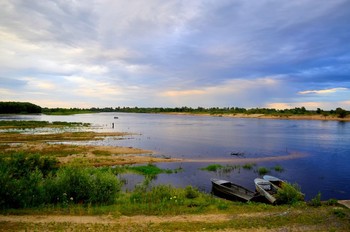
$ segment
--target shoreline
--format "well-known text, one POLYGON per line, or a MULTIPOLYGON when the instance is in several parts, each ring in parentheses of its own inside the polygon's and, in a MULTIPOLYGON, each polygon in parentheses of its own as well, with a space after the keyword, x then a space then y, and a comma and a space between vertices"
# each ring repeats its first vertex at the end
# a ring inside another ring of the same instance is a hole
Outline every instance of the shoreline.
POLYGON ((181 112, 172 112, 168 113, 161 113, 159 114, 179 115, 198 116, 215 117, 236 118, 244 118, 261 119, 282 120, 309 120, 316 121, 314 120, 323 121, 333 121, 346 122, 350 122, 350 115, 344 118, 340 118, 333 116, 314 115, 291 115, 287 116, 281 115, 277 116, 277 115, 255 114, 246 114, 242 113, 236 114, 217 114, 201 113, 195 114, 197 113, 181 112))

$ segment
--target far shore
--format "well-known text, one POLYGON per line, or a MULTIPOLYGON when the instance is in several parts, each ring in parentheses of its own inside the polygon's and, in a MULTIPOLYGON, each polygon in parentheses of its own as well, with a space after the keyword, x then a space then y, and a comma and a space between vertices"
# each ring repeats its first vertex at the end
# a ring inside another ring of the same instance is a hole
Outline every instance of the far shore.
POLYGON ((163 114, 178 115, 182 115, 203 116, 218 117, 239 118, 248 118, 263 119, 267 119, 288 120, 311 120, 332 121, 339 121, 350 122, 350 115, 344 118, 340 118, 335 116, 311 115, 277 115, 255 114, 245 114, 241 113, 237 114, 211 114, 203 113, 195 114, 197 113, 177 112, 172 112, 170 113, 161 113, 163 114))

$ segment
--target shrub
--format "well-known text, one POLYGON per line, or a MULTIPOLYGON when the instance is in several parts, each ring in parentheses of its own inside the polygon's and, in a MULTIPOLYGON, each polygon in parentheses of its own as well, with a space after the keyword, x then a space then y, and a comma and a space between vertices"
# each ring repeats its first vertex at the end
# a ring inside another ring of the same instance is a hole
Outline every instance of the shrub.
POLYGON ((121 188, 121 184, 111 170, 109 170, 104 172, 100 171, 95 171, 90 180, 90 187, 92 187, 89 198, 89 202, 93 203, 97 203, 110 204, 114 203, 117 193, 119 192, 121 188))
POLYGON ((43 175, 42 175, 41 171, 37 169, 26 176, 18 178, 13 178, 10 171, 2 166, 0 169, 0 208, 22 208, 36 206, 43 204, 45 202, 46 198, 44 187, 43 175))
POLYGON ((0 208, 21 208, 37 206, 46 203, 47 201, 44 177, 57 169, 57 161, 55 158, 45 157, 41 157, 38 155, 25 156, 24 154, 18 154, 10 159, 0 159, 0 208))
POLYGON ((346 215, 346 214, 342 208, 336 208, 334 209, 333 210, 333 214, 338 217, 340 218, 344 218, 346 215))
POLYGON ((57 172, 57 176, 48 181, 48 188, 50 192, 52 203, 60 202, 65 204, 66 198, 75 203, 93 203, 106 204, 113 203, 120 189, 121 185, 115 175, 109 169, 108 171, 84 167, 86 168, 70 166, 61 169, 57 172))
POLYGON ((301 193, 300 188, 297 184, 292 184, 294 185, 287 183, 283 183, 282 186, 282 188, 278 189, 278 191, 276 195, 277 203, 280 204, 293 204, 299 201, 305 200, 304 199, 304 195, 301 193))
POLYGON ((41 171, 44 176, 47 176, 50 172, 54 172, 57 171, 58 167, 58 160, 54 157, 43 156, 43 157, 37 154, 26 156, 25 155, 20 153, 15 155, 9 160, 4 162, 9 166, 9 170, 13 178, 18 178, 16 179, 30 175, 30 173, 36 170, 37 169, 41 171))
POLYGON ((336 199, 329 199, 326 203, 327 205, 334 206, 338 204, 338 200, 336 199))
POLYGON ((193 199, 198 197, 199 196, 199 192, 198 189, 191 186, 187 186, 185 189, 185 197, 189 199, 193 199))
POLYGON ((311 206, 318 207, 322 205, 321 200, 321 194, 320 192, 312 199, 311 200, 309 203, 311 206))

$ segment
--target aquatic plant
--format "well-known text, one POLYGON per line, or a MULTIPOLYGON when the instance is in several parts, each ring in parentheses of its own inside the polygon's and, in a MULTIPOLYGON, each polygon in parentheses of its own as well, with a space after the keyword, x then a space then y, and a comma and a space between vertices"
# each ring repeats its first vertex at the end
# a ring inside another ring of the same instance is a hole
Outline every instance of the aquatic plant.
MULTIPOLYGON (((131 171, 147 176, 155 176, 159 174, 164 173, 170 174, 173 173, 173 170, 169 169, 162 169, 151 163, 147 165, 135 166, 130 166, 126 167, 126 171, 131 171)), ((176 169, 177 172, 181 170, 180 169, 176 169)))
POLYGON ((206 167, 199 169, 201 170, 215 172, 222 168, 223 166, 219 164, 212 164, 210 165, 209 165, 206 167))
POLYGON ((284 170, 284 168, 282 166, 278 165, 277 165, 273 167, 273 171, 274 170, 277 172, 283 172, 284 170))
POLYGON ((268 168, 264 167, 259 167, 257 170, 258 174, 260 175, 264 175, 270 172, 270 170, 268 168))
POLYGON ((255 165, 256 167, 256 164, 252 163, 247 163, 243 165, 242 168, 248 170, 252 170, 255 165))

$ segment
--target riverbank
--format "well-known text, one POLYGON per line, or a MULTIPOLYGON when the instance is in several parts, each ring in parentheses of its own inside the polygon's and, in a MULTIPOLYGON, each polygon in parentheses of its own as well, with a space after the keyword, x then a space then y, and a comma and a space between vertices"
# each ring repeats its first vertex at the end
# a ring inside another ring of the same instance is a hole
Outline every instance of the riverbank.
POLYGON ((163 113, 161 114, 180 115, 188 115, 197 116, 218 117, 239 118, 247 118, 266 119, 287 120, 310 120, 331 121, 339 121, 350 122, 350 115, 344 118, 340 118, 334 115, 334 116, 312 115, 278 115, 256 114, 245 114, 241 113, 235 114, 217 114, 195 113, 183 113, 173 112, 171 113, 163 113))

